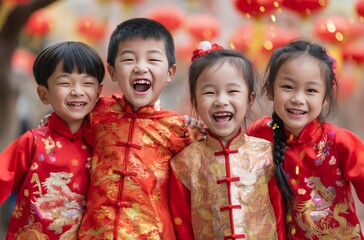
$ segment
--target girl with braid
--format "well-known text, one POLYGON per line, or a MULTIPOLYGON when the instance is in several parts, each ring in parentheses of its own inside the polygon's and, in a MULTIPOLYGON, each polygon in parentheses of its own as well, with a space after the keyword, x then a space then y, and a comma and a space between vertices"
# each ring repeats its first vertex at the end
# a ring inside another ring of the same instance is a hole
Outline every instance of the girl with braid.
POLYGON ((264 89, 268 97, 273 103, 274 112, 271 117, 265 117, 253 123, 246 132, 249 135, 266 139, 274 143, 273 150, 273 156, 276 167, 277 180, 286 204, 286 222, 289 239, 364 239, 356 212, 351 188, 351 184, 355 189, 360 201, 364 204, 364 143, 350 131, 340 128, 324 121, 333 112, 338 90, 338 83, 335 77, 336 60, 328 55, 324 48, 319 45, 302 40, 298 40, 276 50, 272 55, 267 67, 264 89))

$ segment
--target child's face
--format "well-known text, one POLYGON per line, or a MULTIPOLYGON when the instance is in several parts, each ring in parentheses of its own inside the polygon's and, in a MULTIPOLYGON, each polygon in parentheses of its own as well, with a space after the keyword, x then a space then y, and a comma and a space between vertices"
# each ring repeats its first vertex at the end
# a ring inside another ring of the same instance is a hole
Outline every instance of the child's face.
POLYGON ((309 56, 302 56, 289 61, 288 61, 282 65, 277 74, 274 84, 274 94, 273 101, 274 109, 277 114, 283 121, 286 128, 293 134, 297 136, 308 123, 316 119, 320 114, 324 105, 326 104, 325 97, 325 85, 324 80, 320 71, 320 65, 318 61, 309 56))
POLYGON ((230 140, 237 134, 245 117, 247 110, 252 103, 255 97, 254 93, 249 96, 247 84, 241 73, 237 72, 230 64, 225 62, 221 65, 216 65, 205 71, 198 77, 196 85, 196 101, 195 106, 199 115, 208 128, 211 133, 220 139, 226 144, 230 140))
POLYGON ((119 42, 118 52, 115 61, 115 67, 108 65, 108 71, 112 79, 112 81, 117 82, 120 89, 128 101, 136 111, 141 107, 153 105, 158 100, 161 93, 168 82, 171 82, 176 70, 176 65, 168 69, 168 63, 164 41, 152 39, 133 39, 131 40, 119 42))
POLYGON ((86 115, 91 112, 94 107, 101 92, 101 88, 96 78, 85 74, 80 74, 75 72, 71 74, 63 72, 63 63, 59 63, 54 72, 47 81, 48 85, 48 88, 39 85, 37 90, 41 101, 45 104, 51 104, 56 114, 68 124, 72 132, 77 131, 81 126, 86 115))

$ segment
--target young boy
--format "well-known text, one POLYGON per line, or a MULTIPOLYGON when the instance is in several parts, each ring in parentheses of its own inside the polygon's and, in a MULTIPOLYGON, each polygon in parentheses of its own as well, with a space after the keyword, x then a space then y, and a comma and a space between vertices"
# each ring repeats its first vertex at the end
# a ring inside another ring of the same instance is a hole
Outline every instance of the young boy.
POLYGON ((85 201, 89 179, 89 170, 85 167, 91 155, 91 149, 83 140, 83 127, 89 124, 83 119, 94 108, 101 91, 101 84, 104 78, 105 70, 102 60, 96 51, 87 45, 80 42, 63 42, 51 46, 41 52, 34 63, 33 70, 35 79, 38 85, 37 90, 40 100, 46 105, 51 104, 54 110, 48 121, 47 126, 29 130, 8 146, 0 155, 1 166, 0 171, 0 205, 14 192, 17 192, 16 203, 10 222, 6 239, 77 239, 77 233, 85 207, 85 201))
POLYGON ((158 22, 143 18, 135 18, 126 21, 117 26, 111 36, 108 49, 107 68, 112 80, 118 84, 123 96, 114 95, 110 97, 102 97, 90 115, 92 133, 88 138, 94 148, 91 166, 91 178, 86 210, 79 232, 79 239, 166 239, 171 240, 176 239, 168 202, 169 159, 187 145, 189 140, 182 116, 172 111, 162 110, 158 100, 161 93, 167 83, 171 82, 176 70, 173 38, 168 30, 158 22))

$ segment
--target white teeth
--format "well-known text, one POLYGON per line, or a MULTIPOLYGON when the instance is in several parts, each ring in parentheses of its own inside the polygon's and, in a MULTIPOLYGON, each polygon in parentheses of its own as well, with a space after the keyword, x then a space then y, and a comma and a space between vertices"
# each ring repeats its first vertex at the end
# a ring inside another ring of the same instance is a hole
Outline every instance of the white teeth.
POLYGON ((233 114, 229 113, 215 113, 214 116, 221 117, 226 116, 230 116, 233 114))
POLYGON ((132 83, 135 84, 145 84, 150 85, 151 84, 150 81, 146 80, 136 80, 132 83))
POLYGON ((82 107, 86 105, 86 103, 76 103, 70 102, 72 103, 68 103, 67 105, 73 107, 82 107))
POLYGON ((290 113, 295 114, 303 114, 306 112, 302 111, 292 110, 288 110, 290 113))

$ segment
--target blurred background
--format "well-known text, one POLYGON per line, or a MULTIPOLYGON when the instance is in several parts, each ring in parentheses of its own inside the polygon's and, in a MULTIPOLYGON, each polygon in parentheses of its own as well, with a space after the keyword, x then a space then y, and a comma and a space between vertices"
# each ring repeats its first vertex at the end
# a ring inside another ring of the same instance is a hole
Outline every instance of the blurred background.
MULTIPOLYGON (((192 115, 187 92, 187 70, 190 63, 191 54, 200 41, 207 40, 218 43, 226 48, 236 49, 247 55, 252 61, 261 77, 272 50, 285 44, 295 38, 299 37, 318 42, 324 46, 330 54, 338 60, 338 67, 336 72, 340 88, 339 106, 336 116, 328 121, 353 131, 364 141, 364 0, 180 0, 1 0, 0 7, 0 151, 4 150, 7 145, 26 130, 37 126, 41 118, 52 110, 41 103, 36 94, 36 86, 32 73, 32 65, 37 54, 46 47, 54 43, 67 40, 82 41, 94 47, 106 61, 108 39, 115 26, 126 19, 137 17, 148 17, 161 22, 173 33, 176 47, 177 63, 177 73, 172 83, 168 85, 160 98, 164 108, 172 109, 182 114, 192 115)), ((258 100, 253 107, 248 124, 252 121, 272 111, 270 103, 262 96, 258 96, 258 100)), ((5 239, 6 225, 15 200, 11 199, 0 208, 0 240, 5 239)), ((104 83, 103 96, 120 92, 116 84, 106 74, 104 83)), ((356 199, 358 212, 364 225, 364 206, 356 199)), ((256 89, 258 93, 263 80, 258 80, 256 89)))

